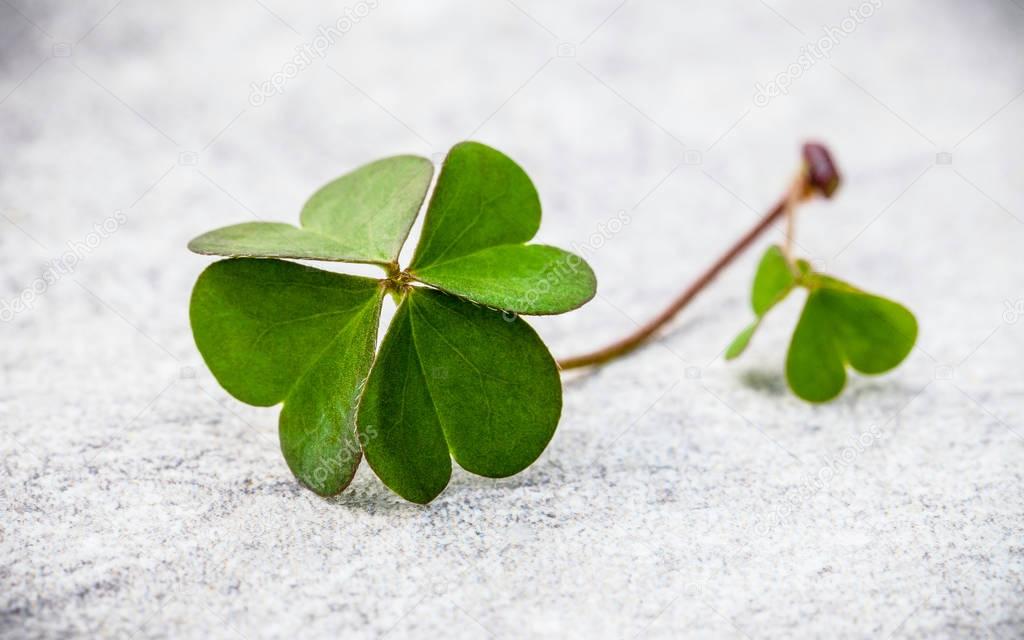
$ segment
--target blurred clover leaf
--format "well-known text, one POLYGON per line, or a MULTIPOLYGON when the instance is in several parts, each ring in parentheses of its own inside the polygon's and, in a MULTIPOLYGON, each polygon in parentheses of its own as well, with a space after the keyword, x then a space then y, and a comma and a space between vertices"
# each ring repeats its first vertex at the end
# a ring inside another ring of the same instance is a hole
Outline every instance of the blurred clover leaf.
POLYGON ((556 363, 535 331, 519 315, 561 314, 583 305, 597 293, 595 275, 581 257, 551 246, 527 244, 538 230, 542 211, 537 193, 527 174, 503 153, 479 143, 463 142, 450 149, 425 214, 423 230, 408 269, 401 269, 397 258, 429 190, 434 165, 424 157, 398 156, 368 164, 324 186, 302 207, 299 226, 255 221, 221 228, 195 238, 188 247, 198 253, 230 257, 209 266, 196 281, 190 305, 190 318, 196 345, 217 381, 237 400, 260 407, 283 403, 278 425, 282 451, 289 468, 301 482, 322 496, 337 494, 349 484, 363 455, 384 484, 407 500, 427 504, 449 483, 452 459, 472 473, 495 478, 514 475, 536 461, 553 435, 561 413, 561 386, 556 363), (386 277, 375 279, 324 271, 281 258, 376 264, 384 269, 386 277), (387 293, 395 297, 397 309, 377 351, 381 304, 387 293))
POLYGON ((742 354, 767 313, 797 287, 807 288, 808 295, 789 347, 786 363, 786 377, 789 385, 797 396, 811 402, 826 402, 838 396, 845 385, 847 365, 862 374, 879 374, 897 367, 910 352, 916 340, 918 328, 914 315, 899 303, 865 292, 840 280, 813 271, 805 260, 790 263, 778 246, 772 246, 764 254, 756 272, 751 300, 756 319, 736 337, 726 350, 726 358, 731 360, 742 354))

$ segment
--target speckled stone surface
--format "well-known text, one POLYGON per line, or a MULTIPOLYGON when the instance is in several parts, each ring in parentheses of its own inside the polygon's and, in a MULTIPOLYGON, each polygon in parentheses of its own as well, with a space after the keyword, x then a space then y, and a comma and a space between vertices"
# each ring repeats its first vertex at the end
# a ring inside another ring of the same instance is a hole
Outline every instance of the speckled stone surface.
POLYGON ((471 2, 297 3, 280 0, 35 2, 0 1, 0 587, 0 636, 7 638, 737 637, 1012 638, 1024 636, 1024 376, 1024 153, 1024 9, 1019 2, 702 2, 486 0, 471 2), (757 251, 742 258, 653 345, 601 371, 565 377, 565 412, 557 435, 538 463, 517 477, 495 482, 456 471, 448 490, 427 508, 403 504, 363 467, 346 494, 325 501, 297 487, 278 452, 275 409, 250 408, 226 396, 207 372, 192 343, 185 312, 191 285, 208 260, 185 252, 187 239, 214 226, 260 218, 293 222, 305 197, 326 180, 377 157, 398 153, 437 154, 467 136, 492 144, 516 158, 536 180, 546 212, 540 240, 582 251, 600 276, 600 297, 578 313, 533 322, 557 355, 568 355, 618 336, 650 316, 777 198, 796 166, 799 141, 816 136, 833 146, 847 180, 835 201, 807 206, 799 222, 800 252, 834 274, 907 303, 922 321, 919 345, 901 369, 880 379, 854 378, 839 401, 810 407, 787 394, 781 367, 799 299, 775 312, 741 361, 725 364, 720 351, 749 318, 746 297, 757 251), (326 49, 317 26, 335 28, 326 49), (776 82, 787 93, 757 96, 776 82))

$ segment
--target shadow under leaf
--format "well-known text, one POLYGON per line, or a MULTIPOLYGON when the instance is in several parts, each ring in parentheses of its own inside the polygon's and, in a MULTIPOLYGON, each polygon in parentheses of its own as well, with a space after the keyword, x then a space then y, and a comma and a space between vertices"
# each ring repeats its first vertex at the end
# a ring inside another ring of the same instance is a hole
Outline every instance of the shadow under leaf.
POLYGON ((763 369, 756 369, 743 372, 741 376, 741 380, 745 386, 760 392, 775 396, 783 396, 788 394, 788 388, 784 376, 781 372, 763 369))

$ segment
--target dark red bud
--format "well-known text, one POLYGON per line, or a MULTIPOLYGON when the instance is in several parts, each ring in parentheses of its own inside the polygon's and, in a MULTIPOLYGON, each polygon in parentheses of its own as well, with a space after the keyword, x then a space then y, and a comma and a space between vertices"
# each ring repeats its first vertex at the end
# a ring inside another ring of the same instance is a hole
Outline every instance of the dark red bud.
POLYGON ((840 182, 840 175, 827 148, 823 145, 818 143, 805 143, 802 150, 810 187, 818 191, 827 198, 830 198, 839 186, 840 182))

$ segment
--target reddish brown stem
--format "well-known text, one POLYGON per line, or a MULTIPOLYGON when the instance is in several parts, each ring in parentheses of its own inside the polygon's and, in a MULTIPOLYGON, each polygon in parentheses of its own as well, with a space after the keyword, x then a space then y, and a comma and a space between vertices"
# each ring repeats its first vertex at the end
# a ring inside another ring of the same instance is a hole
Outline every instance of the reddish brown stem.
POLYGON ((563 370, 601 364, 628 353, 640 346, 693 300, 704 289, 733 261, 776 221, 787 213, 791 213, 796 204, 815 194, 831 197, 839 183, 839 175, 828 151, 822 144, 808 143, 803 146, 803 163, 799 174, 782 199, 765 216, 689 286, 663 311, 632 334, 597 351, 559 361, 558 366, 563 370))
POLYGON ((560 360, 557 365, 563 370, 601 364, 630 352, 637 348, 678 313, 756 239, 786 213, 788 197, 783 199, 725 253, 676 298, 667 308, 632 334, 599 350, 586 354, 560 360))

